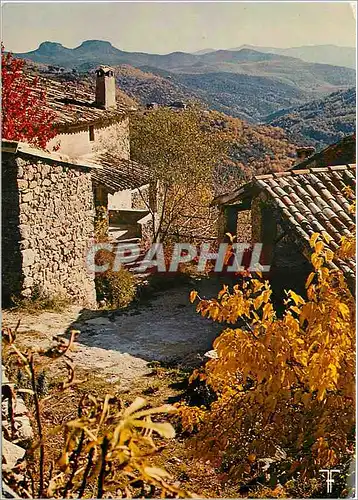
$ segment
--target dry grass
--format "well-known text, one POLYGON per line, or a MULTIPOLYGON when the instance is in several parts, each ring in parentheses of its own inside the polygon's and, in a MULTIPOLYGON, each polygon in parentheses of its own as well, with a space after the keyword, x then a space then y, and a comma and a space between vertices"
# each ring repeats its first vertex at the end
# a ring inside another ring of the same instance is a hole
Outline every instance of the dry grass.
MULTIPOLYGON (((67 421, 77 418, 78 405, 84 395, 91 395, 97 398, 102 398, 108 393, 114 396, 119 396, 125 405, 132 401, 138 396, 145 397, 149 405, 156 407, 166 403, 171 403, 180 398, 189 373, 177 367, 164 367, 157 363, 152 363, 152 370, 150 374, 141 378, 127 391, 120 391, 119 385, 108 382, 100 374, 76 368, 76 378, 83 380, 81 384, 75 385, 64 392, 61 388, 61 383, 65 377, 65 363, 61 360, 54 362, 46 357, 35 356, 37 374, 46 373, 46 390, 40 400, 40 404, 45 441, 46 468, 48 472, 51 463, 57 460, 64 443, 64 438, 61 432, 53 433, 54 428, 61 425, 67 421)), ((166 469, 172 476, 174 481, 179 484, 182 488, 195 493, 203 497, 235 497, 223 491, 220 485, 219 476, 211 466, 188 456, 188 438, 183 437, 179 434, 176 438, 167 442, 161 442, 161 455, 154 458, 155 465, 166 469)), ((3 347, 3 361, 12 380, 16 381, 21 370, 14 356, 10 354, 8 346, 3 347)), ((30 456, 29 465, 36 485, 39 479, 35 463, 30 456)), ((36 424, 31 397, 27 397, 27 403, 31 413, 32 424, 36 435, 36 424)), ((41 334, 34 332, 26 332, 26 336, 31 335, 36 345, 36 339, 41 339, 41 334)), ((91 498, 92 494, 90 483, 84 497, 91 498)), ((16 344, 21 348, 21 342, 16 344)), ((172 423, 176 424, 174 416, 172 423)))
POLYGON ((56 295, 51 298, 39 295, 29 299, 18 299, 15 297, 12 298, 14 305, 14 310, 20 314, 28 314, 32 315, 39 314, 44 311, 58 312, 62 312, 68 307, 70 303, 69 299, 60 295, 56 295))
MULTIPOLYGON (((78 405, 84 395, 91 395, 97 398, 102 398, 108 393, 120 397, 125 405, 132 401, 138 396, 145 397, 150 405, 154 407, 159 406, 172 398, 178 397, 180 390, 172 387, 181 383, 187 374, 178 369, 164 368, 156 364, 149 376, 144 377, 128 391, 119 392, 119 387, 108 382, 99 374, 76 368, 76 378, 83 380, 83 382, 64 391, 61 388, 61 383, 64 379, 65 365, 63 361, 54 362, 50 359, 41 356, 36 356, 36 374, 46 373, 46 391, 40 399, 40 404, 45 441, 46 470, 49 471, 50 464, 58 459, 64 444, 64 438, 62 432, 53 433, 54 428, 61 425, 67 421, 77 418, 78 405)), ((176 439, 166 443, 160 443, 163 447, 161 454, 155 461, 155 465, 161 466, 169 471, 173 476, 174 480, 179 482, 184 487, 194 491, 191 477, 187 471, 196 469, 185 463, 185 446, 182 440, 176 439)), ((22 369, 18 364, 17 359, 5 344, 3 351, 3 362, 6 366, 10 378, 15 381, 19 380, 19 374, 22 369)), ((35 467, 36 461, 29 457, 28 462, 35 484, 39 481, 37 468, 35 467)), ((31 397, 27 396, 26 401, 31 413, 30 417, 32 421, 36 439, 36 424, 31 397)), ((92 493, 90 484, 85 497, 90 498, 92 493)), ((35 344, 40 334, 32 332, 35 344)), ((198 487, 201 481, 196 486, 198 487)))

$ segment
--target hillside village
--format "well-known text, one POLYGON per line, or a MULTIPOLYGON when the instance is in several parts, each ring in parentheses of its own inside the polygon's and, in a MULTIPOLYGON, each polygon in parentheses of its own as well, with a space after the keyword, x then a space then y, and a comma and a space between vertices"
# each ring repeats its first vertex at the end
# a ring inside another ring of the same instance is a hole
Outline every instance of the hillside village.
POLYGON ((326 460, 319 434, 315 447, 306 456, 296 436, 306 443, 305 425, 296 412, 307 404, 308 427, 336 418, 341 405, 352 404, 354 362, 355 240, 355 171, 356 155, 354 70, 251 49, 160 56, 119 51, 107 42, 87 41, 75 50, 45 41, 37 50, 20 55, 26 59, 16 92, 28 93, 50 120, 54 133, 43 148, 26 137, 26 130, 2 134, 2 269, 3 331, 2 385, 3 401, 3 491, 7 498, 169 497, 291 497, 322 495, 324 480, 314 473, 315 462, 347 467, 336 488, 347 492, 351 487, 354 410, 348 410, 342 428, 326 460), (253 431, 260 410, 265 418, 265 398, 273 403, 269 427, 253 431), (238 385, 243 408, 232 407, 229 396, 238 385), (275 441, 271 434, 277 425, 287 431, 287 441, 275 441), (234 430, 233 422, 245 422, 241 412, 246 410, 251 428, 234 430), (261 390, 271 368, 280 381, 261 390), (222 424, 232 442, 220 442, 221 411, 225 411, 222 424), (330 414, 320 413, 322 400, 336 409, 330 414), (213 458, 206 431, 217 439, 213 458), (305 471, 308 481, 301 484, 296 472, 305 471), (288 456, 296 445, 301 458, 288 456), (251 388, 258 389, 256 400, 250 398, 251 388), (251 267, 258 246, 257 268, 251 267), (330 402, 339 391, 339 404, 330 402), (64 425, 57 435, 49 430, 64 425), (325 335, 334 339, 331 349, 325 335), (318 364, 310 356, 322 356, 318 364))

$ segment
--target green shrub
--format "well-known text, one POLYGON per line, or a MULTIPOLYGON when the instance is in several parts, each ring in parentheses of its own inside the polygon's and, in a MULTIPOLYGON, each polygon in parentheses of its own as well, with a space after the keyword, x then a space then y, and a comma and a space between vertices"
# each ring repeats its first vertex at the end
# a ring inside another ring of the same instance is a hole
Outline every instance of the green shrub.
POLYGON ((129 305, 135 297, 136 293, 136 288, 135 279, 132 273, 122 268, 116 272, 109 270, 96 276, 96 282, 97 300, 100 302, 104 301, 107 307, 114 309, 123 308, 129 305))

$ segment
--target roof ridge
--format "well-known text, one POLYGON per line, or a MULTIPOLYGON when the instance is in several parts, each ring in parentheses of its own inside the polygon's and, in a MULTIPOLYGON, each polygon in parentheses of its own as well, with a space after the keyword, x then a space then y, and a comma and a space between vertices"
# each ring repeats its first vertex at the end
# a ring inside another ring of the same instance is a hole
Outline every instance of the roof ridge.
POLYGON ((79 158, 73 159, 70 156, 55 152, 50 152, 34 147, 27 143, 23 142, 3 139, 2 142, 2 151, 5 152, 17 155, 23 154, 43 160, 49 161, 61 164, 68 165, 81 168, 101 169, 100 165, 83 161, 79 158))
POLYGON ((337 165, 322 167, 313 167, 305 169, 295 170, 289 169, 291 170, 287 170, 280 172, 276 172, 254 176, 252 180, 256 181, 257 180, 261 180, 272 179, 282 177, 298 175, 302 175, 312 173, 327 172, 332 171, 352 169, 356 169, 356 164, 346 164, 342 165, 337 165))

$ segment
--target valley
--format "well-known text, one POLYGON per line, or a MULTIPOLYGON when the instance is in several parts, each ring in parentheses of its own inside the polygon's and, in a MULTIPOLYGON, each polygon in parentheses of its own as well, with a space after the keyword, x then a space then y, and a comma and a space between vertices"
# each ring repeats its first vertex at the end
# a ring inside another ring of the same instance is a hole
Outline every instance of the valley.
POLYGON ((155 101, 161 104, 168 104, 173 100, 198 101, 211 109, 254 123, 266 122, 267 116, 285 109, 301 106, 315 100, 319 100, 336 91, 347 90, 355 85, 355 71, 351 68, 303 61, 297 57, 260 51, 245 47, 238 50, 220 50, 199 54, 176 52, 164 55, 121 51, 108 42, 89 39, 74 49, 69 49, 55 42, 42 42, 37 50, 16 55, 41 65, 58 67, 60 73, 84 75, 91 73, 98 64, 108 64, 115 67, 118 85, 127 93, 144 104, 155 101))

